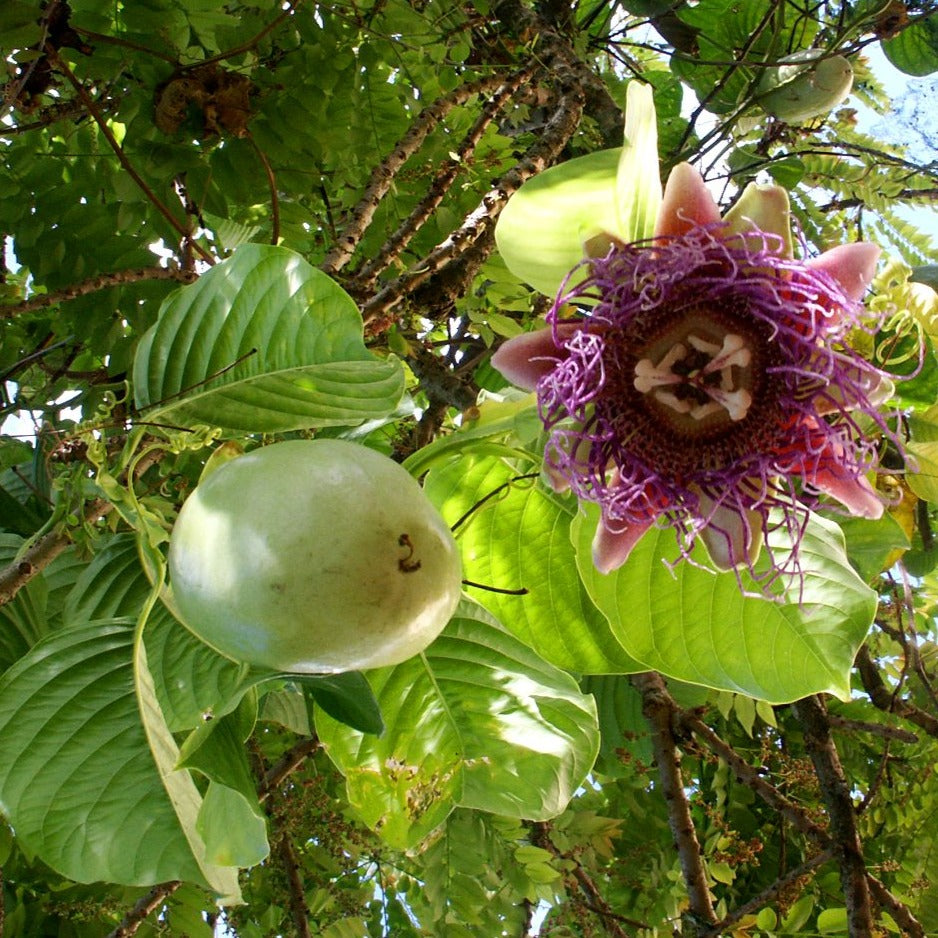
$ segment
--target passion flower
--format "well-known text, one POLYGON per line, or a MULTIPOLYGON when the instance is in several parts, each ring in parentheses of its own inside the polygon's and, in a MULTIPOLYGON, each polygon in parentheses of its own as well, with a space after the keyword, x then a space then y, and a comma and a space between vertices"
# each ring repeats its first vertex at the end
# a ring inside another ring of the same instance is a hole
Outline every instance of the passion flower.
POLYGON ((325 673, 397 664, 421 651, 437 636, 452 616, 461 594, 461 566, 457 547, 448 527, 408 472, 387 457, 360 445, 334 440, 280 442, 240 456, 210 473, 185 502, 172 531, 168 561, 174 603, 181 618, 193 633, 220 652, 239 661, 286 672, 325 673))
POLYGON ((661 518, 676 529, 684 558, 699 535, 718 569, 753 568, 767 534, 779 516, 795 547, 786 560, 769 564, 768 578, 799 570, 797 549, 810 504, 821 494, 832 496, 852 515, 879 518, 884 506, 866 476, 877 463, 876 443, 865 435, 859 414, 876 430, 889 433, 877 407, 892 391, 885 376, 846 345, 848 334, 865 320, 860 298, 871 279, 880 249, 868 243, 847 244, 802 262, 791 257, 787 194, 776 186, 750 186, 730 216, 723 220, 699 173, 682 163, 669 176, 652 238, 628 245, 606 237, 604 255, 584 260, 586 278, 561 290, 547 316, 549 327, 505 342, 493 357, 493 365, 518 386, 537 391, 540 414, 550 434, 544 462, 554 484, 602 507, 594 545, 595 566, 607 573, 624 563, 640 536, 661 518))

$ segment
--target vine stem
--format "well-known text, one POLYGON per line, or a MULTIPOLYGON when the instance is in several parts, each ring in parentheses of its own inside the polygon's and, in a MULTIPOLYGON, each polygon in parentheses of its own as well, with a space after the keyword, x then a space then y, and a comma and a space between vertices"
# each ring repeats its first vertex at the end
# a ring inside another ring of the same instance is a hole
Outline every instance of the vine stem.
MULTIPOLYGON (((0 606, 12 600, 23 587, 34 577, 40 573, 72 544, 68 527, 59 524, 39 538, 10 564, 0 572, 0 606)), ((86 505, 83 512, 83 518, 86 523, 95 523, 113 510, 115 505, 103 498, 96 498, 86 505)), ((137 466, 137 476, 143 473, 162 458, 161 451, 153 450, 140 460, 137 466)))

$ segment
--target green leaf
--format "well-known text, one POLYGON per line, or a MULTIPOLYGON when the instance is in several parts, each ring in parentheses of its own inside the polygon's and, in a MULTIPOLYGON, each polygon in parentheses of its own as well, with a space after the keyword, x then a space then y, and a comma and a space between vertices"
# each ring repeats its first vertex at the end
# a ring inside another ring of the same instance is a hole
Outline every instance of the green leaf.
POLYGON ((582 695, 571 677, 546 663, 527 647, 506 633, 476 604, 464 600, 452 622, 425 653, 395 667, 367 672, 385 718, 386 730, 381 737, 362 734, 322 714, 316 724, 330 757, 345 775, 349 800, 358 815, 393 845, 412 847, 443 822, 456 805, 519 818, 546 819, 561 813, 591 768, 599 746, 596 713, 592 697, 582 695))
POLYGON ((257 809, 256 798, 252 804, 241 792, 214 782, 210 782, 203 798, 197 821, 197 829, 204 841, 206 858, 212 863, 225 867, 251 867, 263 861, 269 854, 266 820, 257 809))
POLYGON ((826 909, 818 914, 817 923, 818 930, 821 935, 844 935, 848 933, 848 920, 846 907, 826 909))
POLYGON ((584 243, 602 232, 616 233, 619 223, 619 211, 616 200, 616 178, 622 147, 593 153, 554 166, 528 180, 510 199, 499 217, 496 227, 496 241, 503 260, 510 271, 539 291, 550 296, 556 294, 563 280, 585 256, 584 243))
POLYGON ((137 702, 148 746, 164 789, 170 800, 178 822, 178 827, 198 867, 200 877, 223 902, 239 903, 241 899, 236 868, 216 860, 209 850, 200 830, 199 819, 204 803, 191 774, 184 769, 179 769, 179 750, 161 711, 148 665, 145 645, 142 639, 142 632, 149 610, 145 606, 137 626, 133 649, 133 669, 137 702))
MULTIPOLYGON (((162 712, 172 731, 188 730, 200 725, 206 717, 220 717, 236 706, 247 688, 269 678, 270 674, 250 672, 246 667, 220 655, 199 640, 164 608, 158 605, 150 615, 144 637, 151 672, 162 712)), ((137 616, 151 588, 140 562, 134 534, 125 533, 113 536, 96 554, 78 578, 65 602, 63 617, 66 625, 83 626, 94 620, 137 616)))
POLYGON ((569 536, 573 505, 563 505, 531 479, 511 481, 531 471, 528 465, 520 470, 498 458, 468 455, 430 472, 425 481, 425 492, 451 525, 488 496, 492 496, 455 531, 463 560, 465 578, 498 589, 526 589, 525 595, 513 595, 472 588, 473 597, 493 613, 506 628, 557 667, 588 673, 620 673, 646 670, 625 652, 604 617, 596 608, 577 575, 575 555, 569 536))
POLYGON ((368 682, 361 672, 353 671, 329 675, 305 676, 292 674, 292 679, 303 686, 316 704, 333 719, 363 733, 380 735, 384 729, 380 707, 368 682))
POLYGON ((649 765, 653 762, 653 750, 647 722, 642 713, 642 698, 627 676, 616 675, 599 675, 588 677, 581 682, 581 689, 593 695, 596 701, 601 733, 601 744, 595 770, 613 778, 631 774, 634 770, 620 754, 624 751, 640 762, 649 765))
POLYGON ((909 548, 911 542, 900 524, 892 514, 886 512, 880 519, 873 521, 851 517, 838 518, 837 522, 845 535, 848 558, 863 580, 869 584, 882 572, 889 556, 895 551, 909 548))
POLYGON ((130 885, 150 885, 176 878, 209 885, 185 838, 148 746, 135 696, 133 664, 134 627, 121 623, 99 623, 58 631, 38 644, 0 679, 0 807, 11 822, 21 843, 55 870, 78 882, 106 881, 130 885))
POLYGON ((908 26, 898 35, 881 43, 885 55, 899 70, 914 76, 924 76, 938 70, 938 16, 933 14, 917 20, 908 26))
POLYGON ((133 363, 136 407, 149 410, 147 418, 213 425, 246 432, 273 432, 325 426, 354 425, 390 414, 403 394, 403 371, 397 360, 378 360, 363 346, 361 317, 353 301, 338 285, 291 250, 247 243, 192 284, 175 291, 162 306, 158 322, 142 337, 133 363))
MULTIPOLYGON (((687 682, 744 694, 774 703, 788 702, 812 693, 827 692, 846 700, 850 693, 850 672, 854 657, 872 622, 876 606, 876 595, 858 577, 847 561, 842 533, 833 523, 812 515, 801 543, 801 563, 806 572, 800 606, 796 586, 791 597, 778 603, 742 592, 734 572, 719 574, 687 562, 675 563, 680 556, 672 529, 652 529, 643 537, 624 566, 610 575, 598 574, 591 560, 591 540, 599 514, 595 506, 588 505, 572 526, 580 574, 595 603, 604 612, 624 649, 646 667, 687 682)), ((757 594, 760 588, 741 572, 742 586, 757 594)), ((774 546, 778 556, 783 557, 782 545, 774 546)))

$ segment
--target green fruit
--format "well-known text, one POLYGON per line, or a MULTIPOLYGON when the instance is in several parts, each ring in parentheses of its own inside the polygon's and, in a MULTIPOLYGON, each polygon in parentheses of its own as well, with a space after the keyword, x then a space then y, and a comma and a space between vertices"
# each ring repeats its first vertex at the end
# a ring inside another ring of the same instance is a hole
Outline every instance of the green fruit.
POLYGON ((203 641, 233 659, 286 672, 324 673, 397 664, 424 649, 450 620, 461 594, 461 563, 451 532, 410 474, 392 460, 363 446, 337 440, 289 441, 258 449, 225 463, 207 476, 184 503, 172 532, 168 561, 174 602, 180 618, 203 641))
POLYGON ((846 98, 852 89, 854 75, 850 61, 839 55, 827 56, 820 50, 803 50, 781 59, 784 64, 766 70, 759 85, 759 104, 770 115, 787 122, 798 123, 829 112, 846 98))

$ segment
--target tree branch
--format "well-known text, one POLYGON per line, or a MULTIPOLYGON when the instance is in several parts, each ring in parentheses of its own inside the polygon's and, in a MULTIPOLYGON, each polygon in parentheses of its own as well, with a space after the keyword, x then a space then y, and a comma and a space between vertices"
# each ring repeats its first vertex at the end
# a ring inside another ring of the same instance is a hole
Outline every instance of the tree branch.
POLYGON ((153 266, 155 267, 121 270, 97 276, 50 293, 38 294, 18 303, 0 307, 0 319, 10 319, 19 314, 45 308, 111 287, 150 280, 173 280, 183 283, 191 283, 195 278, 193 274, 178 269, 153 266))
POLYGON ((174 880, 156 885, 127 912, 119 925, 106 936, 106 938, 129 938, 136 933, 139 928, 149 915, 161 907, 167 898, 181 886, 183 882, 174 880))
POLYGON ((868 872, 866 878, 871 893, 876 902, 887 911, 896 923, 909 938, 928 938, 922 925, 909 910, 907 906, 896 898, 881 881, 868 872))
POLYGON ((883 680, 877 667, 870 654, 868 647, 864 644, 860 649, 855 662, 864 688, 874 706, 883 711, 901 716, 920 727, 930 736, 938 738, 938 718, 910 702, 901 699, 889 690, 883 680))
POLYGON ((484 195, 478 207, 468 215, 462 224, 424 258, 401 276, 390 282, 361 307, 366 328, 372 334, 390 326, 392 320, 387 314, 403 300, 405 296, 483 238, 491 235, 498 217, 507 200, 527 179, 541 171, 554 161, 576 129, 583 109, 583 94, 574 85, 562 95, 557 108, 540 139, 531 146, 523 159, 496 182, 495 186, 484 195))
POLYGON ((846 903, 849 935, 855 938, 867 938, 874 933, 874 921, 865 865, 850 791, 831 734, 825 705, 819 696, 810 696, 794 703, 793 710, 804 732, 805 748, 813 762, 829 817, 830 833, 839 864, 841 881, 846 903))
POLYGON ((471 157, 482 136, 497 114, 522 83, 530 78, 532 69, 524 69, 512 75, 496 89, 490 100, 485 103, 479 116, 460 144, 454 156, 445 162, 433 180, 426 195, 375 254, 353 277, 356 289, 365 289, 372 285, 380 272, 386 269, 397 258, 420 228, 429 218, 439 205, 460 171, 471 157))
POLYGON ((781 816, 796 829, 810 836, 823 847, 831 846, 826 830, 811 820, 805 811, 789 799, 740 756, 705 723, 693 713, 685 711, 681 716, 681 724, 687 731, 691 732, 699 739, 716 755, 725 761, 738 780, 750 788, 781 816))
POLYGON ((410 157, 416 153, 435 126, 452 110, 476 95, 498 88, 504 81, 502 75, 492 75, 464 84, 438 99, 423 109, 391 152, 374 170, 360 200, 350 212, 338 242, 327 254, 320 266, 322 271, 333 277, 346 265, 371 222, 381 201, 390 189, 397 174, 410 157))
POLYGON ((679 856, 690 905, 690 910, 700 928, 704 923, 714 924, 716 920, 701 851, 684 786, 681 770, 681 758, 674 734, 674 717, 678 709, 669 694, 661 676, 655 672, 645 672, 631 676, 632 683, 642 696, 642 712, 651 730, 651 741, 661 783, 661 790, 667 805, 669 824, 679 856))

